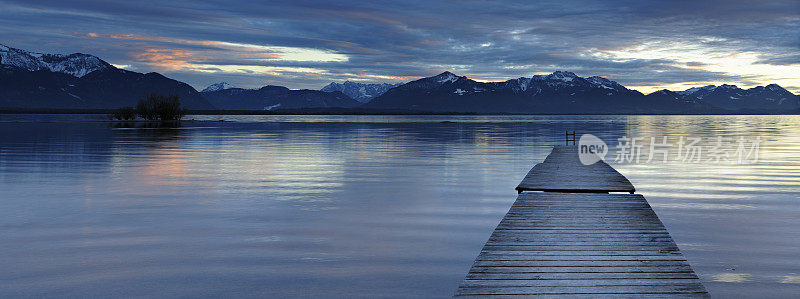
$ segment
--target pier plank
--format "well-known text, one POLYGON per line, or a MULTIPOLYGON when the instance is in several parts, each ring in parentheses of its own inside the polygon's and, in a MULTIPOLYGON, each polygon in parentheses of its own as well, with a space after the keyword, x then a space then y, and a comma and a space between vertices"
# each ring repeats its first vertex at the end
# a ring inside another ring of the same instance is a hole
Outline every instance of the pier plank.
POLYGON ((643 296, 664 298, 683 297, 708 297, 707 291, 665 228, 643 196, 636 194, 526 192, 519 194, 517 200, 492 234, 457 291, 455 296, 482 297, 515 297, 540 295, 574 297, 616 297, 643 296))
POLYGON ((636 192, 630 181, 602 160, 591 165, 584 165, 580 162, 578 154, 578 146, 555 146, 551 153, 547 156, 543 162, 535 165, 516 188, 518 192, 529 191, 574 192, 636 192))
POLYGON ((629 180, 603 161, 590 165, 580 163, 577 146, 556 146, 543 162, 534 166, 516 189, 520 193, 517 199, 490 236, 466 277, 456 292, 455 296, 512 298, 539 295, 551 297, 579 298, 613 297, 683 298, 708 297, 708 293, 656 214, 643 196, 634 194, 635 189, 629 180), (606 194, 610 192, 627 192, 631 194, 606 194))

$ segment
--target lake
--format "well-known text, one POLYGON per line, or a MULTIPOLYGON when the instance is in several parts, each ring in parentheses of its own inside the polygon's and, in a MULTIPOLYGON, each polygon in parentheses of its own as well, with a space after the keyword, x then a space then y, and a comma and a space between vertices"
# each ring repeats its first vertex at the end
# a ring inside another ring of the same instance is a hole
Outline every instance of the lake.
POLYGON ((565 130, 596 135, 610 145, 607 161, 625 175, 649 201, 701 279, 714 297, 794 297, 800 293, 800 116, 209 116, 193 115, 186 118, 227 121, 185 122, 179 127, 163 128, 136 123, 108 123, 102 115, 0 115, 0 297, 223 297, 451 297, 491 233, 517 196, 514 188, 534 164, 542 161, 553 145, 563 144, 565 130), (675 144, 681 138, 703 138, 710 147, 717 138, 760 140, 757 161, 720 163, 677 160, 646 162, 651 136, 675 144), (640 163, 613 160, 621 137, 644 139, 640 163))

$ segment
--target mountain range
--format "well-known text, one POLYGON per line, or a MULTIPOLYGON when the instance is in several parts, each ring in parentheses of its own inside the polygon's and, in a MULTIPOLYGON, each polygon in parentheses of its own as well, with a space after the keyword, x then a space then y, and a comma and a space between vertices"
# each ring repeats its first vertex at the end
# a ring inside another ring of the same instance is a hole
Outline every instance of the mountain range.
POLYGON ((262 110, 348 108, 356 108, 366 111, 410 111, 476 113, 728 113, 745 112, 796 113, 800 107, 800 97, 775 84, 745 89, 730 85, 696 87, 681 91, 660 90, 646 95, 603 77, 594 76, 585 78, 566 71, 557 71, 548 75, 537 75, 498 82, 480 82, 448 72, 402 84, 370 84, 347 81, 343 83, 332 83, 319 90, 292 90, 286 87, 269 85, 256 89, 243 89, 224 82, 216 83, 199 92, 188 84, 168 78, 158 73, 141 73, 120 69, 93 55, 77 53, 66 55, 36 53, 0 45, 0 108, 90 109, 134 106, 138 100, 150 93, 179 95, 185 108, 197 110, 262 110))
POLYGON ((400 83, 396 84, 381 83, 377 84, 369 84, 346 81, 343 83, 339 83, 333 82, 321 89, 321 91, 330 92, 338 91, 343 93, 359 102, 364 103, 371 101, 374 98, 381 95, 390 89, 401 85, 400 83))
POLYGON ((427 111, 506 113, 512 112, 525 113, 570 113, 661 112, 704 111, 711 109, 701 104, 671 100, 667 101, 653 101, 637 91, 628 89, 614 81, 599 77, 582 78, 570 72, 558 71, 548 75, 535 75, 529 78, 520 78, 499 82, 479 82, 447 72, 431 77, 416 80, 392 89, 363 106, 375 109, 409 109, 427 111))
POLYGON ((140 73, 117 68, 93 55, 78 53, 64 55, 35 53, 0 45, 0 107, 8 108, 85 109, 97 109, 118 108, 124 106, 135 106, 138 100, 152 93, 179 95, 183 106, 189 109, 215 109, 212 105, 188 84, 168 78, 158 73, 140 73))
POLYGON ((776 84, 770 84, 766 86, 759 86, 744 90, 734 85, 723 84, 719 86, 710 85, 697 88, 691 88, 677 93, 683 96, 691 97, 714 106, 731 110, 746 109, 794 109, 798 108, 798 96, 790 92, 776 84))
POLYGON ((567 71, 557 71, 548 75, 537 75, 499 82, 479 82, 449 72, 413 81, 391 89, 361 107, 376 109, 401 109, 448 112, 509 113, 715 113, 741 111, 794 111, 800 108, 800 97, 775 84, 743 90, 733 85, 708 86, 677 92, 662 90, 647 95, 628 89, 614 81, 596 76, 584 78, 567 71))
POLYGON ((236 88, 236 87, 226 82, 221 82, 210 85, 201 91, 202 92, 210 92, 228 89, 236 88))
POLYGON ((212 85, 200 92, 212 105, 221 110, 270 110, 316 108, 352 108, 362 104, 339 91, 327 92, 315 90, 291 90, 282 86, 265 86, 258 89, 249 89, 237 88, 224 82, 212 85))

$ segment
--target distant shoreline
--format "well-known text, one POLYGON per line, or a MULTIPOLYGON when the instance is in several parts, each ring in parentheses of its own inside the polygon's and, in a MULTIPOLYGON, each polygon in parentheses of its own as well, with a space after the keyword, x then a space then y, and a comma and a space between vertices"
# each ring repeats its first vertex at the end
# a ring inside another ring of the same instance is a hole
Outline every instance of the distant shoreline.
MULTIPOLYGON (((604 113, 602 112, 592 113, 498 113, 450 112, 402 110, 353 109, 351 108, 310 108, 308 109, 300 109, 269 111, 263 110, 187 110, 186 115, 472 115, 476 116, 487 115, 800 115, 800 111, 726 111, 707 113, 684 113, 630 112, 604 113)), ((30 109, 8 108, 0 108, 0 114, 108 114, 113 113, 117 109, 30 109)))

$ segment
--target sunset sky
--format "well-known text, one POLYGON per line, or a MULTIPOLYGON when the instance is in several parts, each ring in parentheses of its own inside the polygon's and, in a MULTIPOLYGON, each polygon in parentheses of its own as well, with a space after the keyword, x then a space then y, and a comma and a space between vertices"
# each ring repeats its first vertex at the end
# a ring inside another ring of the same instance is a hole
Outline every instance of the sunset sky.
POLYGON ((434 75, 446 70, 480 81, 495 81, 565 70, 584 76, 600 75, 630 87, 647 93, 661 88, 680 89, 701 85, 727 83, 747 87, 775 83, 800 94, 800 1, 514 1, 391 1, 355 1, 347 5, 334 1, 271 1, 267 4, 254 1, 70 1, 1 1, 0 6, 0 44, 38 52, 94 54, 121 68, 142 72, 156 71, 199 88, 221 81, 248 88, 269 85, 317 89, 332 81, 399 82, 434 75))

